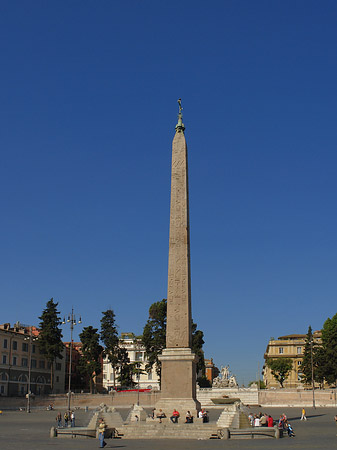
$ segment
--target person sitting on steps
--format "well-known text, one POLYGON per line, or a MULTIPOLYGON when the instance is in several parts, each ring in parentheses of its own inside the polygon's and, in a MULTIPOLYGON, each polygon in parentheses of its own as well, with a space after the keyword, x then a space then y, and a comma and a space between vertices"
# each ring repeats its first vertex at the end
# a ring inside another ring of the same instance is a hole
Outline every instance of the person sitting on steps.
POLYGON ((170 421, 171 419, 172 423, 178 423, 178 419, 180 415, 178 411, 175 410, 177 409, 174 409, 171 418, 170 416, 170 421))
POLYGON ((162 419, 165 418, 166 418, 166 416, 164 412, 163 413, 162 409, 160 409, 158 415, 157 413, 156 417, 159 418, 159 423, 162 423, 162 419))
POLYGON ((193 423, 193 417, 190 412, 191 411, 187 411, 186 416, 185 424, 186 423, 193 423))

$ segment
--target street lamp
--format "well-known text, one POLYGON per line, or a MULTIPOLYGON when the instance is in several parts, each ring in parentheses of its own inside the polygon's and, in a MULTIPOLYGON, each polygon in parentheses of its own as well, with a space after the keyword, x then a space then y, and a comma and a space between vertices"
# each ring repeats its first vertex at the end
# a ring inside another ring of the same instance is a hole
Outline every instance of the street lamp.
POLYGON ((24 337, 24 341, 25 340, 29 341, 28 348, 28 379, 27 400, 27 405, 26 412, 29 413, 31 412, 30 406, 31 388, 31 363, 32 345, 32 341, 34 341, 38 340, 38 336, 33 337, 32 332, 32 327, 30 327, 29 332, 29 336, 24 337))
POLYGON ((313 407, 315 410, 315 392, 314 377, 314 373, 313 356, 313 337, 310 342, 311 350, 311 368, 312 386, 313 403, 313 407))
POLYGON ((77 322, 75 317, 73 307, 71 312, 72 313, 68 315, 68 319, 66 321, 65 316, 62 322, 62 324, 70 323, 71 337, 70 345, 69 360, 69 369, 68 388, 68 411, 70 411, 71 386, 72 365, 72 357, 73 337, 73 331, 74 325, 82 323, 81 316, 77 322))
POLYGON ((140 362, 136 363, 137 371, 138 390, 137 401, 137 406, 139 406, 140 402, 140 390, 139 392, 140 388, 140 363, 138 363, 140 362))

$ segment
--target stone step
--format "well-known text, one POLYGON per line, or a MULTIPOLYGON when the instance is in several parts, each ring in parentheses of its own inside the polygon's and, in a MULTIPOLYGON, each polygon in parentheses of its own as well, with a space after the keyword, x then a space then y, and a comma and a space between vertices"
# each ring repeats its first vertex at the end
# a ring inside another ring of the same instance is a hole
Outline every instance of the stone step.
POLYGON ((122 427, 116 428, 120 436, 125 439, 137 439, 141 438, 146 439, 162 439, 166 438, 173 439, 208 439, 216 437, 218 428, 214 423, 213 425, 205 424, 202 427, 196 423, 197 427, 192 424, 149 424, 135 423, 137 424, 123 425, 122 427))

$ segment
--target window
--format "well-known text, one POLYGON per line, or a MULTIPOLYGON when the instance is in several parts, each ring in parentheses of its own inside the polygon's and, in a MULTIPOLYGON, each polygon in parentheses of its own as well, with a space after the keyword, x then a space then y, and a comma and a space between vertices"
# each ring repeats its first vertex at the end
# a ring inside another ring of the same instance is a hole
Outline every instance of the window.
POLYGON ((61 363, 56 363, 56 370, 60 371, 61 369, 61 363))
POLYGON ((4 339, 3 344, 3 348, 7 348, 8 344, 8 343, 7 339, 4 339))
POLYGON ((0 393, 3 394, 4 394, 5 390, 4 392, 4 387, 2 384, 0 387, 0 393))
POLYGON ((302 361, 297 361, 297 365, 300 366, 302 365, 302 361))
POLYGON ((284 352, 284 351, 283 347, 279 347, 279 354, 283 354, 284 352))
POLYGON ((28 343, 22 343, 22 351, 27 352, 28 352, 28 343))
POLYGON ((56 382, 59 382, 59 376, 56 376, 56 382))
POLYGON ((7 379, 6 374, 4 373, 1 374, 1 379, 4 381, 8 380, 7 379))
POLYGON ((135 360, 138 361, 142 361, 143 359, 143 353, 141 352, 135 352, 135 360))
POLYGON ((106 374, 103 374, 103 379, 106 380, 107 376, 106 374))
POLYGON ((148 380, 152 380, 152 372, 148 372, 148 380))
POLYGON ((302 373, 298 373, 297 381, 298 379, 298 381, 302 381, 302 373))
POLYGON ((2 358, 2 364, 7 364, 7 355, 3 355, 2 358))
POLYGON ((31 368, 36 368, 37 367, 37 363, 36 359, 31 359, 31 368))
POLYGON ((113 381, 114 379, 113 373, 110 373, 110 381, 113 381))
MULTIPOLYGON (((22 358, 22 366, 27 367, 28 365, 28 359, 26 358, 22 358)), ((13 364, 14 366, 14 361, 13 364)))
POLYGON ((13 349, 13 350, 17 350, 18 345, 17 347, 17 341, 13 341, 13 347, 12 345, 13 349))
POLYGON ((12 363, 13 366, 16 366, 17 364, 17 357, 15 356, 13 356, 12 363))
POLYGON ((34 343, 32 346, 32 353, 36 353, 36 346, 34 343))
POLYGON ((297 347, 297 354, 301 354, 302 352, 302 347, 297 347))
POLYGON ((45 361, 44 360, 40 360, 39 363, 39 367, 40 369, 44 369, 45 367, 45 361))

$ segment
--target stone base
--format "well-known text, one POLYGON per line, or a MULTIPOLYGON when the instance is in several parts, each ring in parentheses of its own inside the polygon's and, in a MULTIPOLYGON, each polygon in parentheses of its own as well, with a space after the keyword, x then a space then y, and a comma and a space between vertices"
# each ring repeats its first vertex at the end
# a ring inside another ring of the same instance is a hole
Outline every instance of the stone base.
POLYGON ((180 413, 179 423, 185 422, 186 414, 189 410, 194 419, 195 422, 198 416, 198 412, 201 408, 200 403, 191 399, 184 399, 180 398, 178 399, 162 399, 156 404, 156 408, 155 415, 158 414, 160 409, 164 412, 167 418, 171 418, 174 408, 180 413))
POLYGON ((186 412, 189 411, 196 419, 197 415, 197 411, 201 409, 201 405, 196 398, 196 378, 195 355, 190 348, 167 348, 163 350, 162 354, 159 358, 162 363, 161 398, 156 405, 156 414, 158 414, 160 408, 164 411, 167 417, 171 416, 174 408, 180 413, 181 418, 185 418, 186 412))

